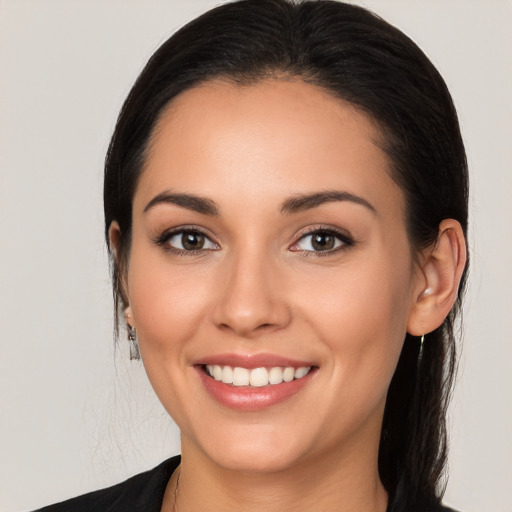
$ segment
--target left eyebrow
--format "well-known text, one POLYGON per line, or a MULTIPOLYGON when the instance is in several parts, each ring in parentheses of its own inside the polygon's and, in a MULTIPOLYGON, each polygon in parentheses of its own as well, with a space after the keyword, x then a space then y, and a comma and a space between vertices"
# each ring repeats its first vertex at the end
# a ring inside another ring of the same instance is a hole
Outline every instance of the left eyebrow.
POLYGON ((344 191, 329 190, 311 194, 297 195, 288 199, 282 204, 281 211, 282 214, 291 214, 318 207, 326 203, 344 201, 351 202, 365 207, 375 214, 377 214, 377 211, 374 206, 365 199, 361 197, 344 191))
POLYGON ((219 208, 213 200, 203 197, 191 194, 175 193, 169 191, 165 191, 154 197, 145 207, 143 211, 145 213, 152 208, 160 204, 173 204, 205 215, 214 216, 219 216, 219 208))

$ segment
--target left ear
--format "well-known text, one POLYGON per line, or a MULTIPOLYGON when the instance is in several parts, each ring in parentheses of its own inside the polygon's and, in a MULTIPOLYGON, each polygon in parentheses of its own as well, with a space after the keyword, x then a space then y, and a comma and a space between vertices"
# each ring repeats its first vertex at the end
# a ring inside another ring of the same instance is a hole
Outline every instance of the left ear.
POLYGON ((456 299, 460 282, 466 263, 466 243, 462 228, 458 221, 451 219, 447 219, 440 222, 438 238, 434 246, 426 249, 421 257, 420 271, 422 278, 418 279, 418 284, 414 293, 415 300, 410 311, 407 326, 407 332, 415 336, 421 336, 434 330, 440 326, 448 315, 456 299))

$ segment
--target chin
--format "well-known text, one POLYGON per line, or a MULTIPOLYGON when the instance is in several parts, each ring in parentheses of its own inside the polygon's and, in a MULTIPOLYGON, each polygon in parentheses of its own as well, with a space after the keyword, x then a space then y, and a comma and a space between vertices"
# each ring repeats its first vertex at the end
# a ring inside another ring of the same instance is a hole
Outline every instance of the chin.
POLYGON ((245 447, 244 451, 231 450, 227 453, 212 453, 211 458, 215 463, 224 468, 233 471, 243 473, 273 473, 287 470, 294 466, 298 461, 292 454, 277 452, 255 450, 245 447))
POLYGON ((259 429, 255 432, 247 432, 247 429, 241 429, 238 433, 236 428, 231 429, 230 435, 216 439, 211 439, 206 443, 204 451, 211 460, 218 465, 231 471, 255 473, 269 473, 282 471, 291 468, 303 458, 304 453, 297 444, 297 437, 288 435, 276 435, 275 427, 268 432, 263 432, 259 429))

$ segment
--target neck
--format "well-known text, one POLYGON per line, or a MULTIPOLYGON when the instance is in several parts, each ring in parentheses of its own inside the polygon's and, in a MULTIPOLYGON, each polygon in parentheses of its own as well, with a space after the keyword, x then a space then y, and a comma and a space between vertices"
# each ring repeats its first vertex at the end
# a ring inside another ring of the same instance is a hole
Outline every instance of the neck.
POLYGON ((182 464, 169 483, 162 510, 169 511, 173 510, 178 473, 180 477, 176 497, 177 511, 182 512, 197 512, 205 510, 232 512, 243 510, 247 512, 281 512, 285 511, 302 512, 320 511, 325 512, 353 512, 363 510, 367 512, 385 512, 387 505, 387 494, 380 481, 375 450, 362 446, 354 446, 343 453, 335 451, 302 461, 293 467, 268 473, 234 471, 221 467, 184 439, 182 443, 182 464))

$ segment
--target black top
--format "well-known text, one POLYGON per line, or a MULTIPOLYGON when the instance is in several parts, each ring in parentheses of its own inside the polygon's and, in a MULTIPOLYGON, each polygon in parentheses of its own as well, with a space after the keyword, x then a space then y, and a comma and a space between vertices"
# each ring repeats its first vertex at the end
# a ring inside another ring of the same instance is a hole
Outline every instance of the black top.
MULTIPOLYGON (((181 459, 179 455, 165 461, 152 470, 139 474, 123 482, 108 488, 96 491, 59 503, 42 508, 33 512, 160 512, 166 487, 171 475, 178 466, 181 459)), ((456 512, 440 505, 434 512, 456 512)), ((388 512, 402 508, 398 502, 388 508, 388 512)))

